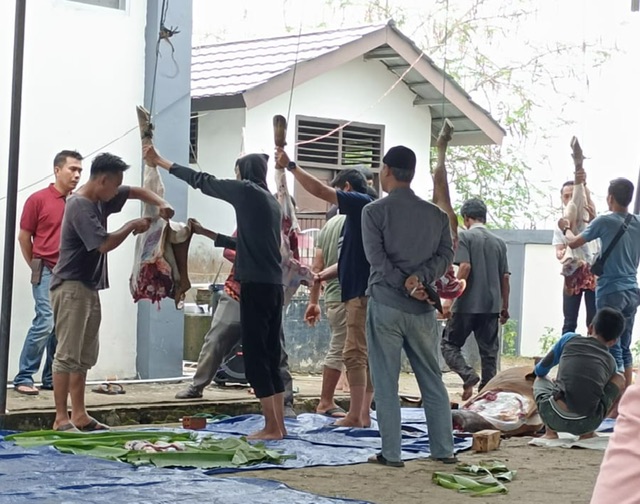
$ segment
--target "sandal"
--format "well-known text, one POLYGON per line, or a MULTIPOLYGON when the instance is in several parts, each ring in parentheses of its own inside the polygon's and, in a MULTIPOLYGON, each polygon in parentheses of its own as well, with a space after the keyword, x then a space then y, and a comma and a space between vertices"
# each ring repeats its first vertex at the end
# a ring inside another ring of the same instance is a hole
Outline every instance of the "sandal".
POLYGON ((39 390, 32 385, 23 384, 19 384, 14 386, 15 391, 19 393, 19 394, 31 396, 39 395, 39 390))
POLYGON ((80 431, 73 423, 69 422, 57 427, 57 428, 53 429, 54 431, 61 432, 68 432, 79 433, 80 431))
POLYGON ((404 461, 389 461, 380 453, 372 456, 368 458, 368 463, 375 463, 390 467, 401 468, 405 466, 404 461))
POLYGON ((93 388, 92 391, 96 393, 106 394, 110 395, 125 394, 126 392, 122 385, 114 383, 105 382, 93 388))
POLYGON ((77 429, 82 432, 87 432, 100 431, 109 430, 109 426, 106 425, 99 422, 94 418, 90 418, 90 422, 83 426, 78 426, 77 429))
POLYGON ((331 408, 323 412, 317 412, 318 414, 329 417, 330 418, 343 418, 345 417, 347 413, 346 412, 343 408, 339 407, 334 407, 336 408, 331 408))

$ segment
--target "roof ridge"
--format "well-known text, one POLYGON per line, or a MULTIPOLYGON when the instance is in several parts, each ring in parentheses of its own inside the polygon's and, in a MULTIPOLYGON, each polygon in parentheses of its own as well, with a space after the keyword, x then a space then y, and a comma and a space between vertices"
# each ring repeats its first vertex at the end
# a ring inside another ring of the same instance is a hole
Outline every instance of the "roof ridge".
POLYGON ((293 39, 300 37, 334 33, 345 32, 369 28, 382 28, 388 26, 395 26, 395 21, 390 18, 385 21, 381 22, 366 24, 362 24, 326 30, 319 30, 308 32, 299 33, 294 33, 286 35, 271 37, 265 37, 253 39, 238 39, 238 40, 192 46, 192 50, 206 49, 206 48, 227 46, 230 45, 247 44, 255 42, 271 41, 293 39))

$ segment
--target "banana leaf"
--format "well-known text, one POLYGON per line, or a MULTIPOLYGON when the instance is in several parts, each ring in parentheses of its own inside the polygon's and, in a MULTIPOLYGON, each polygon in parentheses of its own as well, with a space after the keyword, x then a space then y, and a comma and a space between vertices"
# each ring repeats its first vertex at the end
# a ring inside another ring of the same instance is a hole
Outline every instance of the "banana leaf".
POLYGON ((510 482, 515 478, 517 471, 512 471, 502 462, 495 460, 486 460, 478 462, 480 464, 473 464, 461 463, 456 466, 457 469, 462 472, 476 474, 489 474, 498 480, 510 482))
POLYGON ((440 472, 434 472, 432 479, 433 482, 445 488, 456 490, 461 493, 468 493, 474 496, 481 496, 493 494, 504 494, 509 491, 504 485, 491 476, 483 478, 479 480, 470 477, 459 475, 440 472))
POLYGON ((155 431, 107 431, 96 433, 78 433, 51 431, 38 431, 10 435, 5 438, 23 447, 52 446, 64 453, 87 455, 130 463, 135 465, 152 464, 161 467, 184 467, 209 469, 219 467, 234 467, 257 464, 264 462, 278 464, 296 455, 286 455, 276 450, 267 449, 263 443, 249 444, 245 438, 234 438, 216 439, 210 436, 199 438, 187 432, 155 431), (133 440, 141 440, 149 442, 163 441, 168 443, 179 442, 184 446, 184 450, 151 452, 130 450, 125 448, 125 442, 133 440))

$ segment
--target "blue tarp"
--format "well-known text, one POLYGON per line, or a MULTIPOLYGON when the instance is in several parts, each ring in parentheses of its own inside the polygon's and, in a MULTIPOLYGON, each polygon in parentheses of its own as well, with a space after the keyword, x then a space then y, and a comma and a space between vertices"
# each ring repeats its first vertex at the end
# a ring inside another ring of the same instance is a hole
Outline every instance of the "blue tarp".
POLYGON ((0 503, 18 504, 36 502, 76 504, 84 503, 127 502, 142 504, 206 502, 216 504, 271 504, 281 502, 304 504, 342 504, 353 503, 368 504, 362 501, 328 498, 305 492, 294 490, 279 482, 254 478, 224 478, 207 476, 201 471, 142 467, 136 468, 128 464, 83 456, 62 454, 52 447, 44 447, 25 449, 8 442, 0 441, 0 503))
MULTIPOLYGON (((284 469, 317 466, 334 466, 354 464, 365 462, 373 454, 381 450, 381 441, 375 417, 370 428, 365 429, 330 426, 335 420, 318 414, 300 414, 297 419, 287 419, 286 424, 289 435, 284 440, 266 443, 268 447, 281 450, 287 453, 295 453, 298 458, 287 460, 279 467, 284 469)), ((402 460, 409 460, 428 457, 430 453, 428 434, 424 418, 424 410, 415 408, 402 408, 402 460)), ((263 428, 264 420, 261 415, 243 415, 208 424, 207 431, 215 434, 219 437, 245 435, 263 428)), ((269 464, 261 464, 249 467, 237 469, 222 468, 209 470, 207 474, 274 468, 269 464)), ((469 449, 472 443, 472 439, 455 437, 455 452, 469 449)))
MULTIPOLYGON (((132 502, 141 503, 206 502, 231 504, 251 502, 256 504, 277 502, 306 503, 344 503, 357 501, 331 499, 293 490, 278 482, 259 479, 237 478, 216 478, 209 475, 247 470, 279 468, 283 469, 316 466, 334 466, 361 463, 380 449, 381 442, 375 419, 369 429, 338 428, 328 425, 335 420, 315 414, 302 414, 295 420, 287 419, 288 436, 285 440, 266 443, 269 447, 296 455, 296 459, 286 460, 283 465, 263 464, 234 469, 225 468, 206 471, 156 468, 147 466, 136 468, 127 464, 85 456, 62 454, 52 447, 44 447, 25 449, 0 440, 0 502, 22 503, 35 500, 54 503, 132 502)), ((423 411, 405 407, 402 411, 403 423, 403 460, 422 458, 429 456, 429 442, 423 411)), ((262 428, 264 420, 261 415, 244 415, 209 424, 205 433, 220 437, 244 435, 262 428)), ((456 451, 471 448, 471 439, 455 438, 456 451)))

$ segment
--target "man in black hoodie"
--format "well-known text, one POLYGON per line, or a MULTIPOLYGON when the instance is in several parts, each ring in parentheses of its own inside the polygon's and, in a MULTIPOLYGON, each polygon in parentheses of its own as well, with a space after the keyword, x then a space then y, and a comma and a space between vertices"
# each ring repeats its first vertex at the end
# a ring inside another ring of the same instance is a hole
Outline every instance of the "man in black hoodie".
POLYGON ((236 247, 235 278, 241 284, 240 313, 246 376, 260 401, 265 419, 265 427, 247 438, 270 440, 283 438, 286 434, 284 422, 284 386, 279 370, 281 345, 279 336, 282 322, 283 292, 280 245, 282 212, 279 203, 268 191, 266 180, 268 156, 263 154, 249 154, 237 160, 235 169, 237 180, 226 180, 173 163, 161 157, 150 144, 144 148, 144 158, 149 165, 163 168, 205 194, 228 202, 235 208, 238 234, 236 247))

